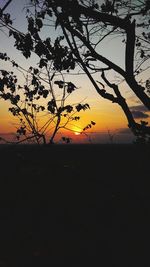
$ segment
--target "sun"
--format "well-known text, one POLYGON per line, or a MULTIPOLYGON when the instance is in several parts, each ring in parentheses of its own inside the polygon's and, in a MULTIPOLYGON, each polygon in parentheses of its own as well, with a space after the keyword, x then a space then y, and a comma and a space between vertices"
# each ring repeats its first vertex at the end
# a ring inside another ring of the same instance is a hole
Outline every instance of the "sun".
POLYGON ((77 136, 80 135, 82 131, 81 127, 75 126, 73 126, 72 129, 72 131, 75 133, 73 134, 77 136))
POLYGON ((80 132, 76 132, 73 134, 77 135, 80 135, 80 132))

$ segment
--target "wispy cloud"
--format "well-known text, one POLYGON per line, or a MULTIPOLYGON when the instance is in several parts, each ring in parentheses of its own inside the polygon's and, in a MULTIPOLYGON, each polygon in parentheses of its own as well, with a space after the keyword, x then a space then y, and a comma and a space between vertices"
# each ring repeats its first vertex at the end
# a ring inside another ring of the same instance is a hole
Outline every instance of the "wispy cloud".
POLYGON ((11 134, 11 136, 16 134, 13 132, 0 132, 0 136, 10 136, 11 134))
POLYGON ((149 114, 145 113, 148 112, 147 108, 143 105, 137 105, 135 106, 131 106, 130 109, 134 118, 137 119, 142 119, 150 117, 149 114))
POLYGON ((143 105, 135 105, 137 106, 132 106, 130 107, 131 111, 135 111, 148 112, 149 110, 143 105))
POLYGON ((143 112, 139 111, 135 111, 137 110, 133 111, 132 110, 132 114, 135 119, 139 119, 148 118, 149 116, 149 115, 143 112))
POLYGON ((117 132, 120 134, 131 135, 132 133, 130 129, 128 128, 121 128, 120 130, 119 128, 117 132))

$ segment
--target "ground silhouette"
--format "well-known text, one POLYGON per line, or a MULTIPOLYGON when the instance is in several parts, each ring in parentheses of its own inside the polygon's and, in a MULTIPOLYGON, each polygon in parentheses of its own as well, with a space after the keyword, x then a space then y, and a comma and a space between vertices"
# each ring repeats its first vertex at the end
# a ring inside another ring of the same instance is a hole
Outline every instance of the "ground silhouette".
POLYGON ((26 146, 0 145, 1 174, 0 183, 0 201, 1 205, 0 212, 0 241, 1 245, 0 258, 2 266, 40 266, 148 266, 149 256, 148 244, 149 240, 150 211, 149 152, 149 147, 133 145, 80 145, 26 146))

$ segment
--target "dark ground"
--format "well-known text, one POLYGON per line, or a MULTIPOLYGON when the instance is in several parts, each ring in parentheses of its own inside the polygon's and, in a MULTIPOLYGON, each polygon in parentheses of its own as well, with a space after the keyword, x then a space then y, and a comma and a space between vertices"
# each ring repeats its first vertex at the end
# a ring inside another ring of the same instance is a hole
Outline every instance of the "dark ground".
POLYGON ((0 145, 0 152, 0 262, 0 266, 63 266, 67 267, 96 266, 113 266, 117 267, 138 266, 150 266, 150 147, 130 145, 57 145, 47 147, 25 146, 12 146, 0 145))

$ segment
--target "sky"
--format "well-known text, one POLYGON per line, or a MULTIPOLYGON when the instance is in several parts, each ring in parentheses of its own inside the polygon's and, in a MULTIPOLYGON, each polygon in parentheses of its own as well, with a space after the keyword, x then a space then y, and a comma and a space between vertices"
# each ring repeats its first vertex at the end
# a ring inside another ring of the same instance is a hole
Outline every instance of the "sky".
MULTIPOLYGON (((65 79, 74 83, 78 89, 74 92, 70 98, 71 103, 83 102, 90 104, 90 109, 82 112, 80 121, 70 126, 71 130, 70 132, 61 130, 56 140, 59 141, 64 134, 72 139, 74 143, 108 143, 112 142, 117 143, 127 143, 133 142, 134 138, 127 126, 127 121, 123 112, 119 106, 101 98, 95 90, 86 76, 87 75, 66 75, 65 79), (88 137, 84 134, 76 134, 79 132, 91 121, 97 122, 88 132, 88 137)), ((16 61, 19 65, 23 65, 25 69, 32 65, 37 66, 38 58, 33 55, 30 59, 25 59, 23 55, 13 46, 13 39, 9 37, 0 30, 0 52, 7 52, 8 56, 16 61)), ((116 38, 111 38, 111 39, 103 43, 102 44, 100 53, 105 56, 123 68, 124 66, 124 44, 116 38)), ((13 115, 8 112, 9 104, 5 101, 0 100, 0 136, 4 136, 9 139, 14 138, 14 134, 16 130, 16 122, 13 115)), ((25 20, 26 13, 24 7, 28 0, 13 0, 7 9, 13 19, 13 25, 17 27, 21 31, 26 31, 26 18, 25 20)), ((133 111, 137 117, 137 119, 145 113, 149 121, 149 114, 143 110, 141 105, 123 81, 120 86, 121 91, 128 100, 129 105, 133 107, 133 111), (141 114, 137 113, 135 106, 139 105, 142 113, 141 114)), ((46 29, 44 34, 54 38, 54 31, 51 29, 46 29)), ((0 69, 4 68, 9 69, 10 67, 4 62, 0 60, 0 69)), ((3 7, 7 0, 0 0, 0 7, 3 7)), ((148 71, 143 74, 142 78, 148 77, 149 73, 148 71)), ((114 81, 116 78, 112 71, 111 77, 114 81)), ((18 74, 17 74, 23 83, 23 78, 19 72, 18 74)), ((100 81, 100 77, 96 76, 95 79, 100 81)))

